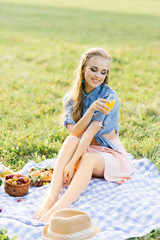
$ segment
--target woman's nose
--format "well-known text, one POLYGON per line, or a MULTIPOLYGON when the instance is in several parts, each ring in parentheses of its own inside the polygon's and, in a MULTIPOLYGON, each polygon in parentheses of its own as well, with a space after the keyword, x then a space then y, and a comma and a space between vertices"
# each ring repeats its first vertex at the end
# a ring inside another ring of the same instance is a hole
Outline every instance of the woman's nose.
POLYGON ((97 71, 95 74, 96 77, 99 78, 100 78, 101 74, 100 76, 100 72, 97 71))

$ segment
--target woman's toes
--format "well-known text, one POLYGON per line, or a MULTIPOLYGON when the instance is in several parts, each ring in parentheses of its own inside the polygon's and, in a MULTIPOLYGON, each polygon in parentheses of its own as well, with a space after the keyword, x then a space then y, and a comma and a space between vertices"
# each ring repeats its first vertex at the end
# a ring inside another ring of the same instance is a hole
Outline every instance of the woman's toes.
POLYGON ((39 219, 39 223, 40 222, 44 223, 49 221, 49 220, 46 216, 45 214, 44 216, 39 219))
POLYGON ((41 216, 35 215, 36 216, 33 215, 34 220, 35 219, 39 219, 38 220, 42 217, 41 216))
POLYGON ((41 209, 37 209, 37 211, 36 209, 33 215, 33 218, 38 219, 40 218, 41 213, 41 209))

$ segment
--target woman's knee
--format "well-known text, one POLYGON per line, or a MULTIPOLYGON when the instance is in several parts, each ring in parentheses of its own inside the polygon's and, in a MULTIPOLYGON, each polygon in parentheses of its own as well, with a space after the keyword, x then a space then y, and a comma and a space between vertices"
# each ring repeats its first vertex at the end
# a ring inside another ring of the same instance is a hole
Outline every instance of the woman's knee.
POLYGON ((92 157, 90 153, 87 152, 83 154, 80 160, 80 163, 86 166, 86 165, 90 165, 91 166, 92 165, 93 167, 93 161, 92 157))
POLYGON ((84 166, 85 167, 90 167, 88 168, 92 169, 94 175, 99 176, 103 176, 104 169, 104 165, 105 165, 103 157, 99 154, 95 153, 89 153, 87 152, 83 154, 80 160, 80 164, 84 166))

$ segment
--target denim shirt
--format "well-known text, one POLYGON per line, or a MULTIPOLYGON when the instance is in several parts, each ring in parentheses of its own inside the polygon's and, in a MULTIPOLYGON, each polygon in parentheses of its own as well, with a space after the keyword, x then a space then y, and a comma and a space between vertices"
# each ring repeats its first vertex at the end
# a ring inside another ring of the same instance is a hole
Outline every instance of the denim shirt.
MULTIPOLYGON (((102 84, 96 88, 88 94, 86 94, 83 90, 83 99, 84 103, 83 116, 87 110, 93 102, 97 100, 99 98, 107 99, 109 95, 111 93, 115 95, 117 99, 117 100, 113 108, 109 114, 105 114, 99 111, 95 111, 91 120, 89 124, 89 126, 92 121, 99 121, 101 125, 101 128, 94 137, 95 137, 97 141, 101 146, 108 147, 117 151, 118 151, 116 147, 107 139, 102 135, 110 133, 114 128, 118 134, 119 133, 118 122, 118 107, 119 109, 118 98, 116 92, 107 85, 102 84)), ((72 117, 72 113, 74 108, 74 103, 72 99, 71 100, 70 99, 65 107, 65 113, 64 126, 67 127, 67 124, 76 124, 72 117)))

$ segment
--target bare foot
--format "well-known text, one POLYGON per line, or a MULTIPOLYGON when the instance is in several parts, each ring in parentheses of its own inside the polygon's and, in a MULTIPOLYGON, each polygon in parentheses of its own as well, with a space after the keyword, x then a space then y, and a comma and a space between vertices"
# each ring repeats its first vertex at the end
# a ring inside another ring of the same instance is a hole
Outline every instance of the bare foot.
POLYGON ((53 197, 49 196, 48 196, 42 204, 42 205, 39 206, 34 213, 33 217, 37 219, 39 219, 45 215, 55 203, 57 200, 57 198, 54 199, 53 197))
POLYGON ((52 214, 56 211, 63 208, 68 207, 65 205, 61 205, 60 200, 58 200, 49 210, 47 213, 42 216, 39 220, 39 222, 48 222, 52 214))

